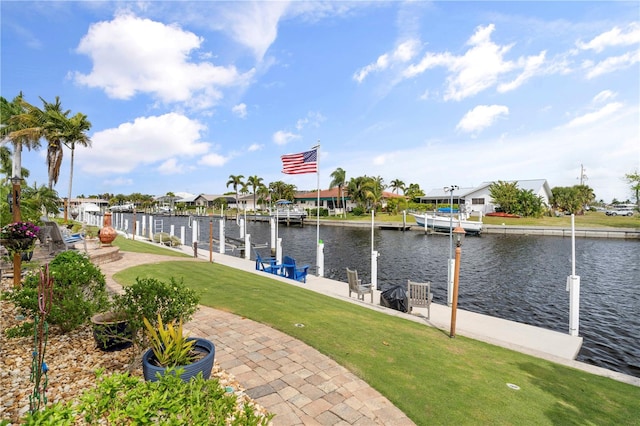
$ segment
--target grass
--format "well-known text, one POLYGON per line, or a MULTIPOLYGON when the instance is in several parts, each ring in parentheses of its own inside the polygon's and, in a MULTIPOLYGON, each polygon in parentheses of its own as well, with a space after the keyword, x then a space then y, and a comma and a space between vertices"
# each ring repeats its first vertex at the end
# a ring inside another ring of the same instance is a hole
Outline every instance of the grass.
POLYGON ((192 257, 187 254, 173 250, 169 250, 157 244, 152 244, 144 242, 127 239, 118 236, 113 242, 112 245, 119 247, 121 251, 155 254, 178 257, 192 257))
MULTIPOLYGON (((268 325, 309 344, 347 368, 378 390, 419 425, 438 424, 637 424, 640 417, 640 388, 463 337, 452 339, 443 331, 374 311, 262 276, 238 270, 214 263, 169 261, 158 264, 137 266, 116 274, 115 279, 124 285, 133 283, 136 277, 181 278, 201 295, 201 304, 237 314, 268 325), (506 383, 518 384, 520 390, 511 390, 506 383), (305 327, 295 327, 296 323, 303 323, 305 327)), ((146 243, 129 242, 133 245, 144 244, 137 250, 147 250, 146 243)))

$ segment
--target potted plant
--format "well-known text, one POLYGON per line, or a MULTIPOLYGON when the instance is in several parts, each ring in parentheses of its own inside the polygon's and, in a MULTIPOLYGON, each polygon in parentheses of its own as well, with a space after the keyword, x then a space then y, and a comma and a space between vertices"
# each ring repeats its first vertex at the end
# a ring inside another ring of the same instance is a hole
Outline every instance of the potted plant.
POLYGON ((99 313, 92 316, 91 320, 93 331, 93 336, 97 346, 100 350, 107 351, 115 351, 125 349, 129 347, 133 344, 132 333, 127 320, 124 315, 111 311, 99 313))
POLYGON ((14 253, 27 254, 28 260, 31 257, 27 253, 32 253, 40 228, 31 222, 16 222, 5 225, 0 231, 0 242, 7 250, 10 256, 12 257, 14 253))
POLYGON ((112 318, 119 322, 126 322, 126 335, 108 332, 107 336, 121 340, 130 340, 134 346, 130 368, 138 364, 135 359, 142 356, 144 349, 150 347, 147 335, 143 332, 145 328, 144 317, 153 319, 159 315, 164 323, 169 323, 180 318, 184 321, 189 321, 197 309, 199 299, 195 291, 186 287, 182 280, 178 281, 173 277, 167 282, 152 278, 142 278, 138 277, 132 285, 123 287, 124 293, 114 295, 110 308, 104 313, 107 318, 112 318))
POLYGON ((215 354, 215 346, 210 340, 199 338, 188 338, 183 335, 182 318, 176 326, 175 321, 165 325, 158 313, 157 325, 152 325, 147 319, 143 318, 145 327, 151 346, 144 354, 142 359, 144 379, 148 381, 155 381, 164 376, 166 369, 171 367, 173 372, 178 366, 181 372, 179 376, 183 381, 188 381, 199 374, 205 379, 209 378, 212 370, 215 354))

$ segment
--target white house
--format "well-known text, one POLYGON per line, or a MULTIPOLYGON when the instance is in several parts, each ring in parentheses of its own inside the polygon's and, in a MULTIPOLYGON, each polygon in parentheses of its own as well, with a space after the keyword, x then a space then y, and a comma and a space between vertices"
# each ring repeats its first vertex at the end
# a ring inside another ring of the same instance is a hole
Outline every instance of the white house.
MULTIPOLYGON (((453 204, 464 206, 463 210, 470 213, 475 212, 480 212, 483 214, 494 212, 496 207, 489 193, 489 187, 493 182, 484 182, 480 185, 473 188, 461 188, 453 191, 453 204)), ((536 195, 540 196, 545 204, 549 206, 549 200, 551 197, 551 189, 545 178, 529 180, 507 181, 508 183, 517 182, 518 189, 527 190, 531 190, 536 195)), ((420 203, 449 204, 451 201, 451 193, 447 192, 440 188, 431 190, 427 195, 420 197, 420 203)))

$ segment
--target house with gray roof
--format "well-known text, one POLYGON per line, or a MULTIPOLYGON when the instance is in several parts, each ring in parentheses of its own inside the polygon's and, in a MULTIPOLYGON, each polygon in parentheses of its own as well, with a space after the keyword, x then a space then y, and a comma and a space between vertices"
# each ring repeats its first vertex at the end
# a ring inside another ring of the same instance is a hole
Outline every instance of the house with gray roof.
MULTIPOLYGON (((469 188, 460 188, 453 191, 453 204, 457 204, 461 206, 461 210, 469 213, 478 212, 483 214, 490 213, 495 211, 496 206, 489 192, 489 187, 494 181, 484 182, 480 186, 469 188)), ((540 196, 545 204, 549 206, 549 201, 552 195, 550 186, 545 179, 534 179, 530 180, 506 181, 510 183, 517 182, 518 189, 530 190, 536 195, 540 196)), ((445 192, 444 188, 437 188, 432 190, 424 196, 419 198, 421 203, 444 204, 450 204, 451 200, 451 193, 445 192)))

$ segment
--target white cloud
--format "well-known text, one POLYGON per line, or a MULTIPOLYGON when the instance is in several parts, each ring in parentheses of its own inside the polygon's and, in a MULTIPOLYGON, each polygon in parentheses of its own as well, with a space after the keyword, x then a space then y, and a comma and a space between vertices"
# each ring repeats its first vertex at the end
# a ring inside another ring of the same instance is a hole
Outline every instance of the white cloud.
POLYGON ((604 90, 596 95, 593 99, 593 103, 602 103, 608 100, 611 100, 616 98, 617 97, 617 93, 615 93, 609 90, 604 90))
POLYGON ((203 109, 212 106, 223 97, 221 89, 231 86, 247 84, 254 72, 253 70, 241 75, 234 66, 223 67, 207 62, 196 63, 190 59, 190 55, 199 49, 203 40, 191 32, 185 31, 176 25, 169 25, 137 17, 131 14, 124 13, 118 15, 111 21, 92 24, 87 33, 80 41, 77 52, 90 56, 93 63, 92 71, 88 74, 76 72, 72 75, 79 84, 103 89, 109 97, 117 99, 129 99, 139 93, 147 93, 164 103, 181 102, 193 108, 203 109))
POLYGON ((500 77, 517 70, 523 70, 520 74, 510 82, 499 85, 497 91, 504 92, 517 88, 527 80, 539 73, 545 60, 546 51, 534 56, 522 57, 515 62, 504 59, 513 45, 498 45, 491 40, 491 35, 495 29, 495 25, 491 24, 486 26, 479 26, 467 42, 470 47, 463 55, 455 56, 448 52, 440 53, 427 52, 417 64, 412 64, 403 71, 403 78, 412 78, 438 66, 444 66, 449 72, 446 82, 447 85, 443 99, 458 101, 481 92, 497 84, 500 77))
POLYGON ((501 93, 507 92, 516 89, 529 79, 540 73, 541 67, 545 61, 546 52, 544 51, 538 55, 525 58, 520 58, 518 62, 518 67, 523 69, 523 72, 512 81, 507 83, 498 84, 497 91, 501 93))
POLYGON ((263 147, 263 145, 255 143, 251 145, 250 145, 248 149, 249 152, 253 152, 261 150, 263 147))
POLYGON ((583 67, 588 71, 586 75, 588 79, 591 79, 601 75, 610 73, 619 70, 627 68, 640 61, 640 51, 636 50, 619 56, 610 57, 595 64, 593 61, 587 61, 583 62, 583 67))
POLYGON ((217 167, 222 166, 228 162, 229 158, 216 153, 210 153, 201 158, 198 162, 199 165, 217 167))
POLYGON ((456 127, 456 129, 466 132, 478 132, 485 128, 490 126, 498 119, 502 116, 508 115, 509 111, 508 107, 500 105, 479 105, 465 114, 456 127))
POLYGON ((305 118, 299 119, 296 123, 296 129, 299 131, 309 126, 316 128, 319 127, 322 122, 327 119, 319 112, 309 112, 305 118))
POLYGON ((285 1, 269 2, 255 1, 253 2, 233 2, 225 3, 221 10, 222 18, 220 20, 222 28, 237 42, 251 49, 258 61, 262 61, 265 54, 277 37, 279 22, 285 14, 289 6, 289 2, 285 1))
POLYGON ((133 180, 129 178, 126 178, 118 177, 116 178, 110 179, 106 179, 102 181, 102 185, 106 187, 117 188, 115 187, 132 186, 133 184, 133 180))
POLYGON ((275 144, 280 145, 284 145, 294 140, 300 139, 301 137, 300 135, 285 131, 280 130, 275 132, 272 137, 275 144))
POLYGON ((625 31, 616 26, 616 27, 595 37, 590 41, 585 43, 579 40, 576 44, 580 49, 587 50, 593 50, 596 52, 601 52, 606 48, 614 46, 625 46, 640 43, 640 24, 636 23, 632 23, 627 27, 625 31))
POLYGON ((247 109, 246 104, 242 103, 239 104, 232 107, 232 112, 236 115, 241 118, 246 118, 247 114, 247 109))
MULTIPOLYGON (((598 199, 627 198, 628 187, 620 177, 623 171, 636 169, 640 153, 637 136, 639 111, 637 105, 620 109, 607 120, 594 121, 578 128, 563 127, 535 131, 520 135, 510 135, 470 140, 465 134, 456 139, 432 139, 403 150, 368 151, 364 148, 354 151, 342 151, 341 156, 350 158, 347 169, 349 176, 382 175, 387 181, 398 178, 408 184, 416 181, 426 191, 454 184, 464 187, 473 187, 487 181, 502 180, 547 179, 550 187, 575 185, 581 162, 589 171, 589 184, 595 191, 598 199), (425 161, 430 164, 425 170, 425 161), (615 141, 614 145, 606 141, 615 141)), ((324 164, 330 171, 335 167, 328 160, 324 164)), ((345 164, 333 163, 343 168, 345 164)))
POLYGON ((162 174, 167 175, 175 174, 179 174, 183 173, 182 166, 178 164, 177 160, 174 157, 165 161, 159 166, 157 167, 157 171, 162 174))
POLYGON ((209 144, 200 141, 201 133, 206 129, 201 123, 176 113, 170 113, 163 115, 137 118, 132 122, 124 123, 117 127, 96 132, 92 137, 92 149, 76 150, 77 164, 81 165, 82 172, 88 174, 127 173, 138 167, 181 157, 186 158, 206 153, 209 148, 209 144))
POLYGON ((606 117, 610 116, 622 108, 623 104, 616 102, 607 104, 599 110, 593 112, 587 113, 581 116, 575 118, 565 125, 564 127, 571 128, 579 127, 594 123, 601 120, 606 117))
POLYGON ((398 63, 402 63, 410 61, 417 54, 417 50, 419 47, 419 41, 415 39, 409 39, 400 44, 392 51, 379 56, 375 62, 367 65, 354 73, 353 79, 360 83, 371 73, 385 70, 398 63))

